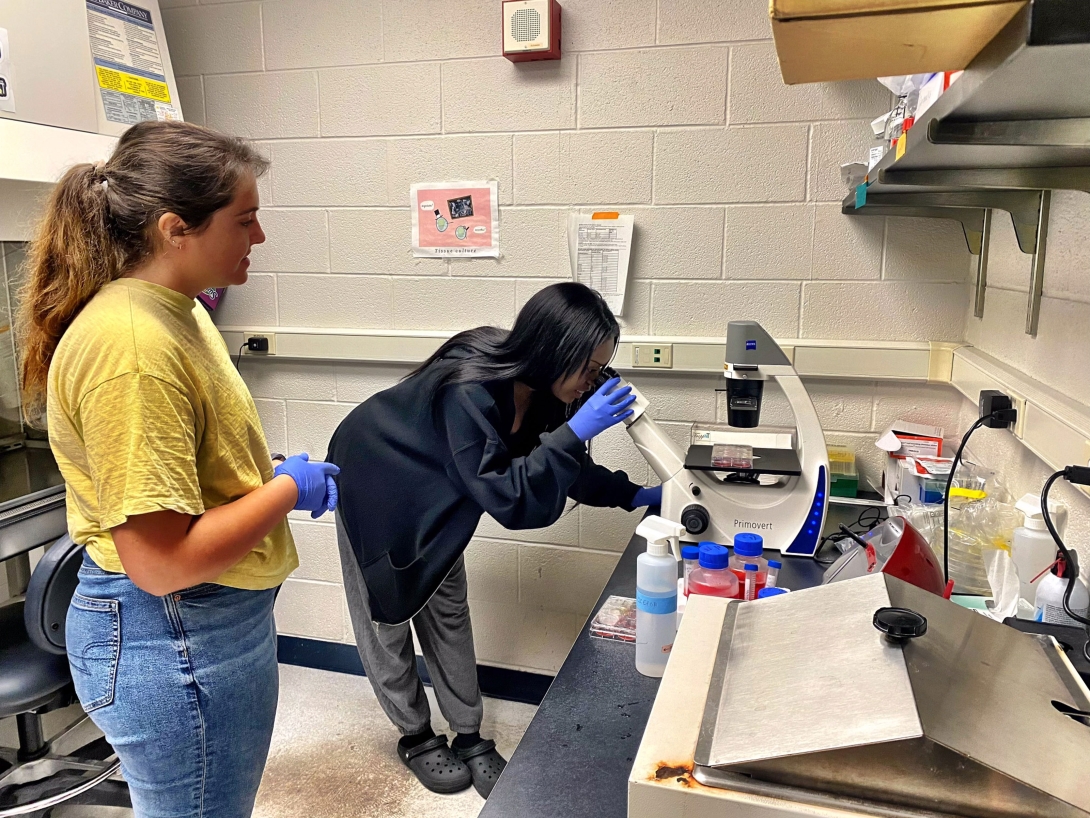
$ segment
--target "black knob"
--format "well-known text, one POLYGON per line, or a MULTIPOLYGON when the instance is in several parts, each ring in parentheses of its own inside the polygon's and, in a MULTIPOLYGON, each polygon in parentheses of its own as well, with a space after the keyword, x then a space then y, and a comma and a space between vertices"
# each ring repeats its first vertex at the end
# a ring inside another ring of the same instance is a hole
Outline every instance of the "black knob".
POLYGON ((892 641, 900 642, 924 635, 927 630, 927 619, 919 613, 909 609, 893 607, 883 607, 876 611, 873 618, 873 626, 892 641))
POLYGON ((693 496, 700 496, 701 492, 700 487, 696 485, 692 485, 691 489, 693 496))
POLYGON ((687 506, 682 512, 680 519, 681 524, 685 526, 687 532, 692 535, 700 534, 707 530, 710 520, 708 513, 702 506, 695 504, 687 506))

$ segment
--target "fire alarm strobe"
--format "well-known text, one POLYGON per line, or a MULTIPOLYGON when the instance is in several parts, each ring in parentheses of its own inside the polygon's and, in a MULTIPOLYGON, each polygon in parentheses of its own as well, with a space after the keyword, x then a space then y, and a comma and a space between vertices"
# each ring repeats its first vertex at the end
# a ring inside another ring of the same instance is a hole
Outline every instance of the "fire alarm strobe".
POLYGON ((561 7, 556 0, 503 0, 502 5, 503 55, 512 61, 553 60, 561 58, 561 7))

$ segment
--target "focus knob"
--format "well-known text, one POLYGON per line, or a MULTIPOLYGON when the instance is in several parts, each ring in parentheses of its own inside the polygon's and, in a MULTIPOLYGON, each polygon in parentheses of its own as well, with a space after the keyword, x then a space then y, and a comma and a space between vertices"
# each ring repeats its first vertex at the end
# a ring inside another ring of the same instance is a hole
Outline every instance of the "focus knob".
POLYGON ((925 617, 911 609, 892 607, 883 607, 876 611, 873 618, 873 626, 885 635, 887 639, 898 643, 924 635, 927 630, 927 621, 925 617))
POLYGON ((680 521, 690 535, 697 535, 706 531, 708 527, 710 520, 708 513, 705 508, 697 504, 693 504, 686 507, 681 514, 680 521))

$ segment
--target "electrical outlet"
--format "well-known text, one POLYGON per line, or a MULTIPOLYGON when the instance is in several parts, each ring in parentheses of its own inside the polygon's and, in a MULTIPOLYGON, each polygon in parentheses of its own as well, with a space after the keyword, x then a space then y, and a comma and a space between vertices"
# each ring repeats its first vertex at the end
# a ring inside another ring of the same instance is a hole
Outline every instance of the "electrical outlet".
POLYGON ((1082 462, 1090 468, 1090 440, 1086 440, 1084 443, 1082 459, 1082 462))
POLYGON ((246 345, 246 350, 247 354, 256 355, 275 355, 275 335, 268 333, 247 331, 243 333, 246 345), (262 349, 263 341, 267 343, 267 348, 262 349))
POLYGON ((1010 395, 1012 406, 1017 412, 1017 419, 1011 427, 1011 431, 1017 439, 1023 439, 1026 420, 1026 412, 1027 402, 1025 398, 1011 391, 1010 395))
POLYGON ((637 368, 672 368, 672 344, 663 345, 649 344, 633 344, 633 366, 637 368))

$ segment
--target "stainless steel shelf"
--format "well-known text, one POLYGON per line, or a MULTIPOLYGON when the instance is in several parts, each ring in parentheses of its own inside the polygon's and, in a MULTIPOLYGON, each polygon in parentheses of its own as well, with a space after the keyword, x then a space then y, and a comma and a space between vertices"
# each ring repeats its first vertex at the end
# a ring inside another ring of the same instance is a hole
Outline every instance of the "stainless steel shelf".
POLYGON ((898 160, 892 150, 869 172, 864 191, 852 191, 842 203, 842 213, 855 216, 907 216, 953 219, 961 224, 970 252, 978 257, 976 315, 983 315, 987 275, 987 249, 993 209, 1010 213, 1022 252, 1032 256, 1030 298, 1027 310, 1026 332, 1035 336, 1039 312, 1051 189, 1090 191, 1090 22, 1089 0, 1033 0, 986 46, 958 80, 915 123, 905 137, 905 149, 898 160))

